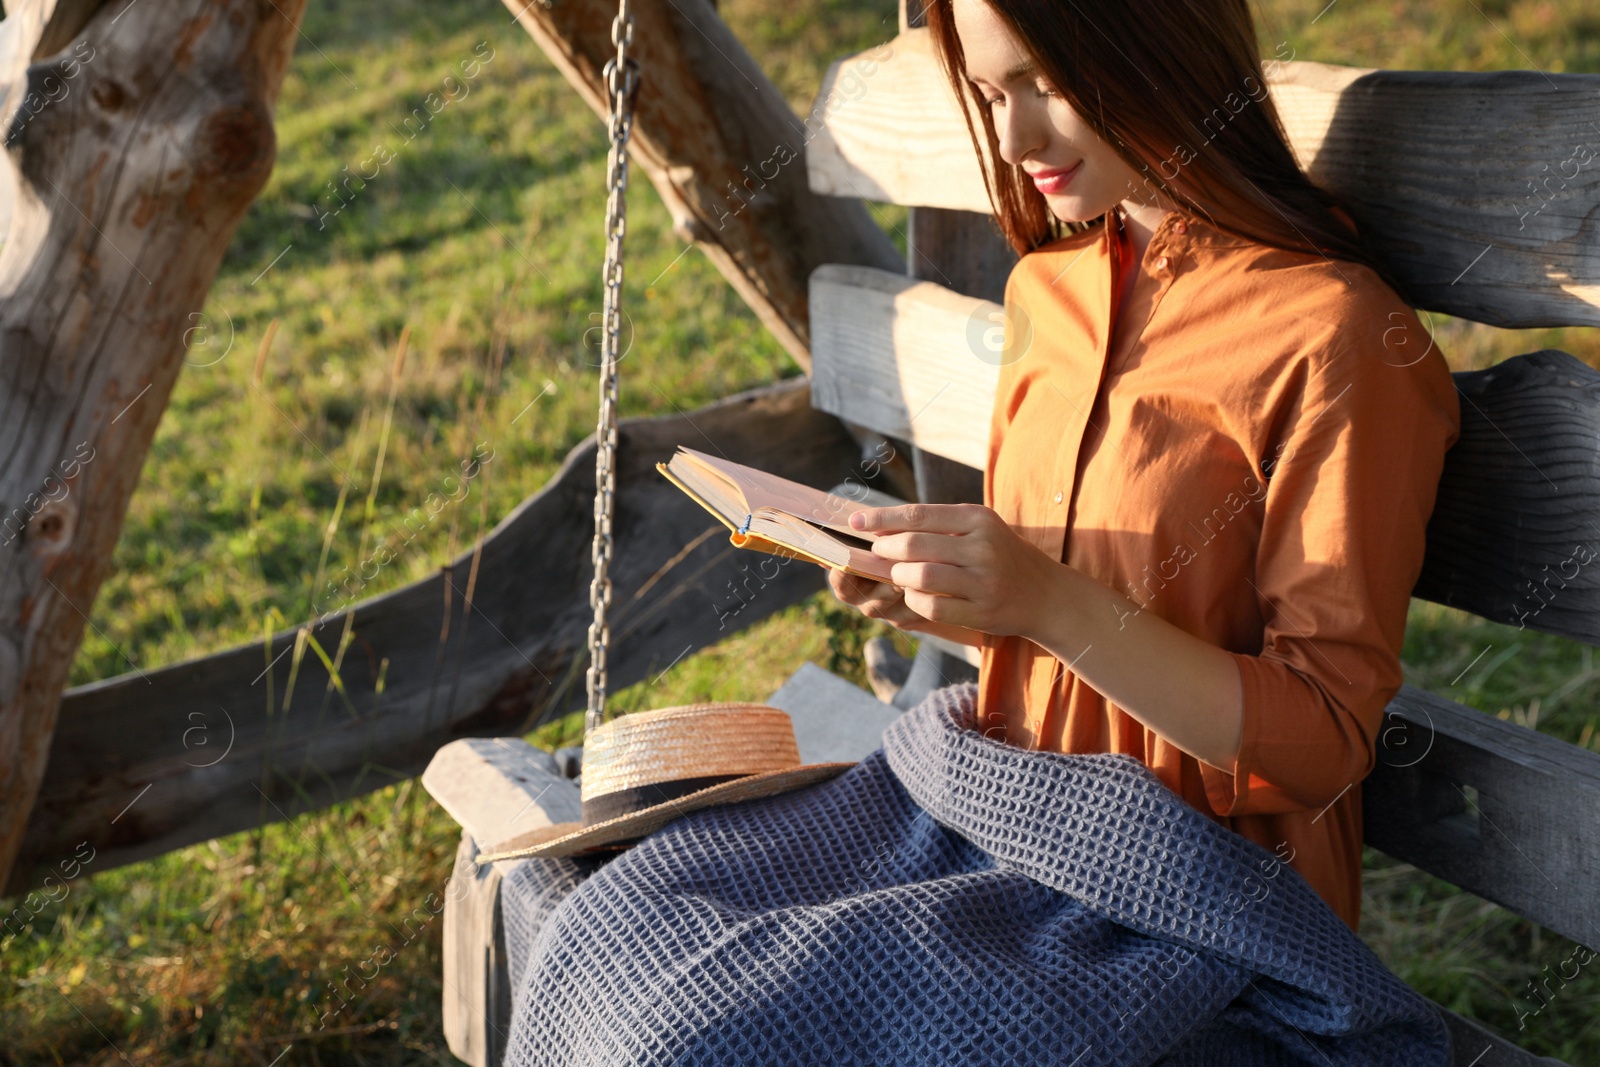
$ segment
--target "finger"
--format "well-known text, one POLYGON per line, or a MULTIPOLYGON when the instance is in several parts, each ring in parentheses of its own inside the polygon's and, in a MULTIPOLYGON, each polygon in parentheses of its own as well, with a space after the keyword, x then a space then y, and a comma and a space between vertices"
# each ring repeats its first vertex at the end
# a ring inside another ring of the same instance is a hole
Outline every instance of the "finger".
POLYGON ((828 572, 827 579, 831 590, 839 599, 848 599, 856 589, 855 577, 843 571, 831 569, 828 572))
POLYGON ((887 583, 873 582, 868 583, 871 587, 867 594, 861 598, 860 604, 889 605, 899 603, 903 597, 903 591, 897 587, 887 583))
POLYGON ((866 617, 899 626, 912 624, 920 620, 916 613, 909 609, 901 598, 890 601, 868 601, 857 608, 866 617))
POLYGON ((884 583, 850 574, 846 571, 829 569, 828 580, 833 593, 841 600, 855 606, 868 599, 885 595, 884 590, 893 589, 884 583))
POLYGON ((850 526, 854 529, 877 533, 911 531, 947 534, 958 534, 970 531, 978 520, 976 513, 987 510, 977 505, 943 505, 914 503, 892 507, 863 509, 851 515, 850 526))
POLYGON ((896 586, 904 590, 903 596, 909 596, 912 591, 947 596, 966 596, 972 589, 972 577, 970 572, 963 568, 941 563, 919 562, 902 562, 894 564, 891 574, 896 586))
POLYGON ((921 561, 956 564, 969 562, 969 547, 959 535, 940 534, 919 532, 891 533, 876 539, 872 546, 873 553, 882 558, 899 561, 921 561))
POLYGON ((873 583, 877 588, 869 595, 863 597, 854 605, 864 610, 869 607, 880 611, 889 609, 901 603, 903 599, 902 591, 895 587, 884 583, 873 583))
POLYGON ((907 589, 905 597, 906 607, 922 618, 935 622, 952 623, 958 625, 971 625, 968 621, 972 607, 971 602, 962 597, 931 593, 907 589))
POLYGON ((859 610, 868 617, 889 623, 898 627, 913 628, 918 624, 927 621, 909 608, 903 599, 896 598, 892 600, 874 601, 867 605, 863 605, 859 610))

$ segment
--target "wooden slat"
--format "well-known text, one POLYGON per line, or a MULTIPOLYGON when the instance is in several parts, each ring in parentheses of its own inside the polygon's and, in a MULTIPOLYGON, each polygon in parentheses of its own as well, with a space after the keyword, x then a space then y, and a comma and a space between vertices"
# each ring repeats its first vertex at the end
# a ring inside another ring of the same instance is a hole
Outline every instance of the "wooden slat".
MULTIPOLYGON (((908 213, 908 277, 930 281, 954 291, 996 303, 988 311, 997 313, 1008 275, 1018 258, 990 216, 972 212, 929 207, 912 207, 908 213)), ((914 447, 913 461, 919 500, 931 503, 982 502, 983 488, 981 470, 914 447)))
MULTIPOLYGON (((1600 253, 1583 228, 1600 206, 1600 132, 1593 123, 1600 76, 1515 71, 1483 73, 1377 71, 1292 61, 1277 66, 1269 83, 1293 147, 1314 180, 1343 197, 1414 305, 1501 326, 1600 325, 1600 253)), ((848 97, 812 144, 807 161, 811 188, 830 195, 990 212, 971 141, 924 29, 910 29, 892 41, 892 54, 872 68, 868 53, 839 60, 825 78, 818 100, 848 97)))
POLYGON ((826 74, 817 97, 817 107, 834 101, 834 110, 808 146, 806 162, 810 188, 814 193, 907 205, 940 207, 990 213, 990 205, 959 106, 938 64, 928 30, 917 28, 903 31, 889 45, 836 61, 826 74))
POLYGON ((1428 554, 1415 594, 1501 622, 1600 644, 1600 461, 1600 374, 1564 352, 1546 350, 1505 361, 1487 370, 1454 375, 1460 396, 1462 436, 1448 456, 1428 532, 1428 554))
POLYGON ((473 861, 481 848, 539 828, 582 819, 578 785, 556 773, 554 757, 515 737, 460 739, 438 749, 422 775, 422 783, 431 795, 464 829, 445 897, 443 932, 443 1027, 451 1053, 473 1067, 496 1067, 502 1060, 511 1023, 511 990, 500 897, 501 881, 520 861, 506 861, 480 866, 473 861))
POLYGON ((992 403, 998 377, 998 365, 979 358, 984 332, 999 328, 999 304, 961 295, 936 284, 870 268, 828 264, 813 271, 810 284, 813 368, 813 404, 819 409, 943 457, 980 469, 986 464, 992 403))
POLYGON ((1440 1012, 1450 1033, 1453 1049, 1453 1067, 1569 1067, 1564 1062, 1553 1058, 1537 1056, 1524 1050, 1476 1021, 1441 1007, 1440 1012))
POLYGON ((1382 851, 1507 908, 1569 938, 1594 946, 1600 940, 1600 844, 1592 830, 1600 824, 1600 755, 1406 685, 1389 706, 1377 767, 1364 783, 1365 840, 1382 851))
POLYGON ((907 234, 907 274, 912 277, 932 281, 956 292, 996 302, 1003 300, 1006 281, 1018 258, 991 215, 970 211, 914 206, 908 213, 907 234))
POLYGON ((459 739, 444 746, 435 753, 420 779, 425 789, 474 839, 489 845, 556 823, 581 820, 582 814, 576 784, 558 773, 555 758, 516 737, 459 739))
POLYGON ((1479 73, 1361 70, 1291 62, 1273 88, 1293 144, 1315 182, 1342 197, 1412 305, 1502 327, 1600 325, 1600 256, 1588 223, 1600 208, 1600 131, 1595 124, 1600 76, 1510 71, 1479 73), (1534 196, 1532 179, 1551 178, 1547 192, 1534 196))
POLYGON ((811 663, 805 663, 768 699, 767 704, 790 713, 802 763, 860 760, 881 746, 883 730, 900 715, 900 709, 881 703, 869 693, 811 663))
POLYGON ((498 1067, 502 1063, 511 1025, 511 987, 504 924, 501 909, 501 885, 505 874, 515 861, 477 865, 478 842, 464 829, 446 894, 442 939, 442 1028, 451 1054, 471 1067, 498 1067))
MULTIPOLYGON (((990 215, 935 207, 911 207, 908 213, 908 276, 935 282, 955 291, 994 301, 1003 300, 1006 278, 1018 258, 990 215)), ((901 707, 914 707, 933 689, 964 681, 977 681, 980 650, 924 635, 918 638, 915 664, 892 702, 901 707)), ((918 500, 933 504, 981 503, 983 499, 983 471, 913 446, 912 450, 918 500)))
MULTIPOLYGON (((507 516, 485 539, 479 558, 468 550, 433 576, 352 606, 354 637, 342 664, 343 695, 330 689, 328 675, 315 653, 304 654, 292 696, 283 707, 297 631, 188 662, 81 687, 65 694, 48 766, 9 891, 24 892, 83 840, 97 849, 96 871, 325 806, 421 771, 438 746, 458 737, 501 734, 530 728, 529 717, 583 706, 594 460, 592 439, 572 452, 553 481, 507 516), (475 573, 475 599, 469 611, 463 597, 475 573)), ((735 397, 682 416, 623 420, 620 437, 610 672, 614 690, 652 676, 692 649, 707 646, 823 587, 822 569, 794 564, 758 576, 757 556, 734 549, 707 515, 653 469, 683 443, 818 486, 836 485, 859 468, 859 449, 834 418, 812 410, 803 378, 735 397)), ((343 612, 311 625, 314 638, 333 656, 347 617, 343 612)))

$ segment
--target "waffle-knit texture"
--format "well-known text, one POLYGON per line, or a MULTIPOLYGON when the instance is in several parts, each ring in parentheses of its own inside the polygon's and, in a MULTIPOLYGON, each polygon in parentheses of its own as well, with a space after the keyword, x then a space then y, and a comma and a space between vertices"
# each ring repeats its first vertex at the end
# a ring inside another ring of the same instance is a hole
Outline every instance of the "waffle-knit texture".
POLYGON ((1394 976, 1295 872, 1266 851, 1193 810, 1133 757, 1029 752, 985 738, 971 729, 976 689, 964 685, 938 691, 886 730, 884 747, 839 778, 782 796, 699 811, 677 820, 616 859, 527 859, 507 877, 502 897, 515 999, 506 1065, 829 1064, 870 1065, 1164 1064, 1170 1067, 1383 1064, 1447 1067, 1449 1038, 1433 1006, 1394 976))

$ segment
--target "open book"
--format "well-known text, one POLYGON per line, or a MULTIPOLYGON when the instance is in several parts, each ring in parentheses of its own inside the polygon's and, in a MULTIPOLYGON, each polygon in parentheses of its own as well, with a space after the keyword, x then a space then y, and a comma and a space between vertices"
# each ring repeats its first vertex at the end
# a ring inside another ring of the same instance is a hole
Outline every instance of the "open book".
POLYGON ((815 489, 768 473, 680 446, 671 460, 656 469, 728 527, 733 545, 789 557, 800 558, 862 577, 889 583, 892 561, 873 555, 870 545, 878 535, 849 528, 849 515, 870 505, 815 489))

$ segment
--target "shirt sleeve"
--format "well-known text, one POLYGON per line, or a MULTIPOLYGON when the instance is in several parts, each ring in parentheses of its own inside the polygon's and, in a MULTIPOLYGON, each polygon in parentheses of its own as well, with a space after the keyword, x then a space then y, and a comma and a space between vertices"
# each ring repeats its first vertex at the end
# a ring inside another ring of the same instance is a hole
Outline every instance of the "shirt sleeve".
POLYGON ((1241 746, 1232 773, 1200 763, 1208 799, 1219 815, 1269 814, 1325 808, 1372 771, 1384 709, 1402 684, 1399 661, 1410 594, 1421 571, 1427 529, 1446 452, 1459 435, 1459 404, 1448 367, 1412 311, 1371 310, 1346 318, 1343 328, 1327 327, 1300 364, 1269 409, 1284 413, 1263 440, 1262 470, 1268 484, 1253 586, 1265 625, 1259 655, 1234 653, 1243 694, 1241 746))

